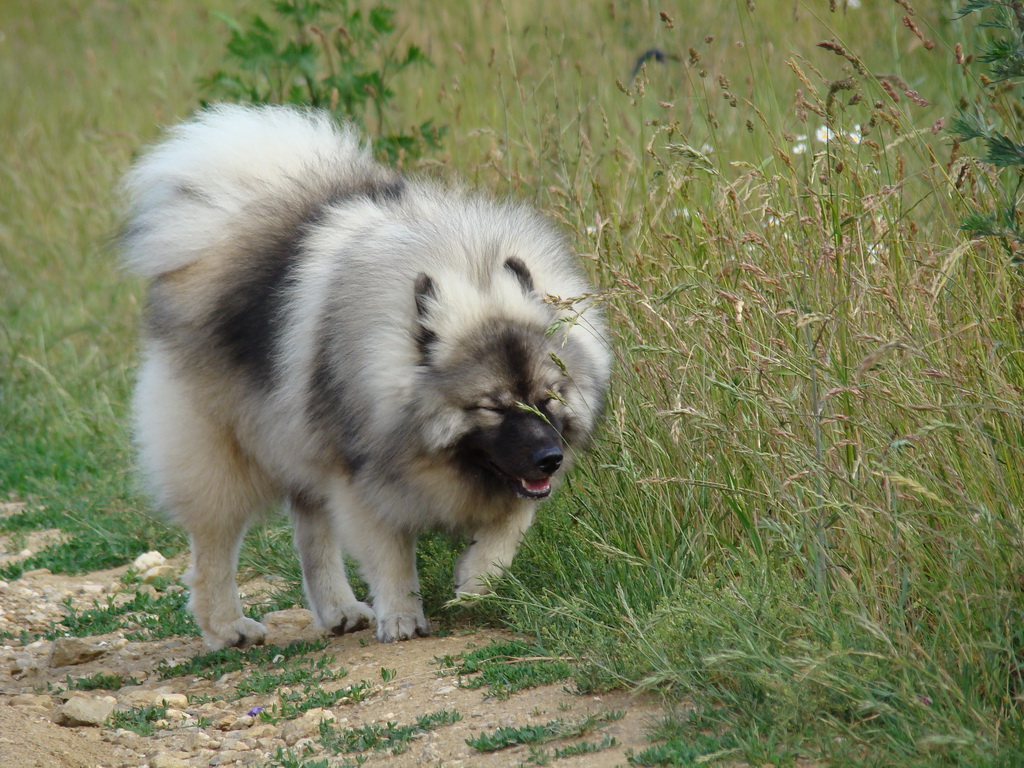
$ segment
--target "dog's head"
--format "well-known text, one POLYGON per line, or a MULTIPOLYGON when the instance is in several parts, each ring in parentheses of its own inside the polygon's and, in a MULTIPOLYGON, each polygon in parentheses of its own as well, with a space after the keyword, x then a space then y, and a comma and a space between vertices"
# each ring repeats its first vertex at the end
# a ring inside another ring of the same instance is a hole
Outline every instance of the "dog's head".
POLYGON ((550 495, 557 472, 571 461, 571 451, 587 438, 598 410, 603 381, 589 381, 593 376, 585 358, 585 345, 574 344, 564 333, 548 333, 560 317, 553 306, 540 299, 527 266, 518 258, 507 258, 485 292, 420 275, 415 283, 416 337, 418 349, 424 446, 431 451, 448 456, 466 475, 495 493, 512 494, 525 499, 542 499, 550 495))

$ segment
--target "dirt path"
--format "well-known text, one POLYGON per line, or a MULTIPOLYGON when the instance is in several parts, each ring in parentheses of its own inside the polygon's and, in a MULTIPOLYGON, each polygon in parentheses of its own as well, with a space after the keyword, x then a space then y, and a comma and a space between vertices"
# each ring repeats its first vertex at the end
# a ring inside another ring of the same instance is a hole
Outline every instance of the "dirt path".
MULTIPOLYGON (((0 751, 4 768, 67 768, 109 766, 176 768, 192 766, 264 765, 284 748, 301 761, 330 758, 330 765, 353 765, 365 756, 367 765, 408 766, 514 766, 547 758, 556 766, 625 766, 628 752, 650 746, 645 732, 660 714, 654 702, 620 693, 601 696, 573 695, 560 683, 525 690, 504 699, 489 695, 487 688, 468 689, 465 679, 443 675, 439 660, 503 638, 495 633, 471 632, 382 646, 368 631, 329 639, 325 648, 306 654, 309 665, 333 656, 322 668, 329 671, 325 692, 366 682, 356 695, 291 717, 261 718, 256 709, 274 710, 300 683, 253 694, 239 690, 239 684, 266 674, 269 669, 250 667, 212 679, 194 674, 161 679, 158 664, 184 662, 207 651, 198 637, 174 637, 148 642, 128 641, 122 632, 65 642, 0 640, 0 751), (431 730, 420 729, 405 741, 392 741, 347 754, 327 751, 319 740, 321 720, 333 720, 337 733, 371 732, 365 726, 412 725, 422 716, 443 711, 457 714, 431 730), (486 753, 468 745, 466 740, 512 727, 580 723, 588 714, 606 718, 581 736, 557 739, 538 747, 514 746, 486 753), (103 712, 110 709, 136 714, 166 702, 167 710, 145 737, 125 728, 113 728, 103 712), (111 690, 68 691, 68 681, 98 675, 121 675, 138 683, 111 690), (604 746, 597 752, 561 757, 553 751, 582 742, 604 746), (91 710, 102 725, 62 725, 80 709, 91 710)), ((13 583, 0 582, 0 631, 37 633, 64 615, 66 599, 81 610, 118 592, 125 568, 75 577, 32 571, 13 583)), ((318 639, 307 611, 297 609, 269 615, 270 643, 284 645, 295 639, 318 639)), ((20 545, 24 549, 46 542, 46 533, 20 545)), ((20 554, 3 552, 0 561, 20 554)))

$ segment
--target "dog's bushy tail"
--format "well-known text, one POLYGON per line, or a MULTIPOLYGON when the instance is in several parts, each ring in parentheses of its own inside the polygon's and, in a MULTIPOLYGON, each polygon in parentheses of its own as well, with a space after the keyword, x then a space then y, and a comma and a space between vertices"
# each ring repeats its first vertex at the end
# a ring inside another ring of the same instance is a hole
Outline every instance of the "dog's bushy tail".
POLYGON ((271 197, 288 200, 291 190, 310 183, 310 176, 322 179, 341 173, 352 173, 373 163, 367 149, 361 146, 356 131, 349 126, 339 126, 324 112, 277 106, 245 106, 224 104, 208 108, 192 120, 173 129, 164 140, 141 157, 124 181, 130 207, 128 221, 121 237, 126 268, 146 277, 153 277, 185 267, 244 230, 246 221, 259 216, 259 203, 271 197))

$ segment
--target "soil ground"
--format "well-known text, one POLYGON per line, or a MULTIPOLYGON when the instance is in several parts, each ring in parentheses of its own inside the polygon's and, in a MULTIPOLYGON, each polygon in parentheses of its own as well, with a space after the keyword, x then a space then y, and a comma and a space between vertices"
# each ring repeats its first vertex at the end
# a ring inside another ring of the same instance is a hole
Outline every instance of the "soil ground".
MULTIPOLYGON (((365 680, 371 685, 365 698, 310 711, 294 719, 268 722, 247 713, 280 700, 281 690, 238 698, 236 685, 258 670, 241 670, 214 680, 197 677, 160 678, 155 672, 160 661, 181 662, 207 651, 200 638, 183 636, 145 642, 128 641, 122 632, 84 639, 96 658, 71 665, 53 666, 51 641, 0 640, 0 754, 4 768, 61 768, 135 766, 154 768, 266 764, 283 748, 308 761, 331 757, 331 765, 355 764, 356 755, 331 755, 317 741, 320 720, 326 718, 345 728, 384 723, 411 724, 420 716, 441 710, 458 711, 462 720, 413 737, 402 752, 366 750, 367 765, 408 766, 511 766, 536 763, 538 755, 524 745, 483 753, 465 743, 468 738, 503 727, 545 724, 556 719, 575 723, 586 715, 622 711, 622 718, 605 723, 583 736, 542 745, 552 764, 566 768, 626 765, 628 753, 650 746, 646 731, 662 714, 655 701, 618 692, 599 696, 573 694, 564 682, 525 690, 503 699, 490 695, 486 688, 468 689, 456 678, 443 675, 438 660, 502 637, 498 633, 470 631, 388 645, 377 643, 370 630, 330 639, 326 647, 311 656, 334 656, 331 668, 348 671, 336 688, 365 680), (67 699, 80 696, 101 707, 105 697, 113 697, 119 710, 168 702, 168 712, 148 737, 122 728, 57 725, 67 699), (68 681, 99 673, 124 675, 140 682, 114 690, 68 691, 68 681), (615 743, 595 753, 555 758, 553 750, 578 742, 607 743, 609 736, 615 743)), ((66 599, 82 610, 123 588, 124 568, 73 577, 38 570, 11 582, 0 582, 0 630, 16 636, 41 632, 64 615, 66 599)), ((283 611, 270 626, 269 643, 284 645, 293 640, 320 638, 306 610, 283 611)), ((23 556, 59 536, 59 532, 41 532, 19 541, 16 553, 8 540, 0 540, 0 562, 23 556)))

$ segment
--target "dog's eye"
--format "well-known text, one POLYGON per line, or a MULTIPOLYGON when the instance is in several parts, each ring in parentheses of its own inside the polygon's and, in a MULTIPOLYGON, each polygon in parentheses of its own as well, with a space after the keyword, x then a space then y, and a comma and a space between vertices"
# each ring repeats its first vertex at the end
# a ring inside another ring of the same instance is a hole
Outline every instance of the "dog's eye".
POLYGON ((548 406, 555 400, 563 405, 567 404, 564 398, 557 390, 551 389, 553 390, 548 390, 538 403, 538 406, 548 406))
POLYGON ((477 405, 471 406, 466 409, 468 411, 481 411, 499 414, 503 414, 506 409, 500 406, 488 404, 489 405, 477 405))

